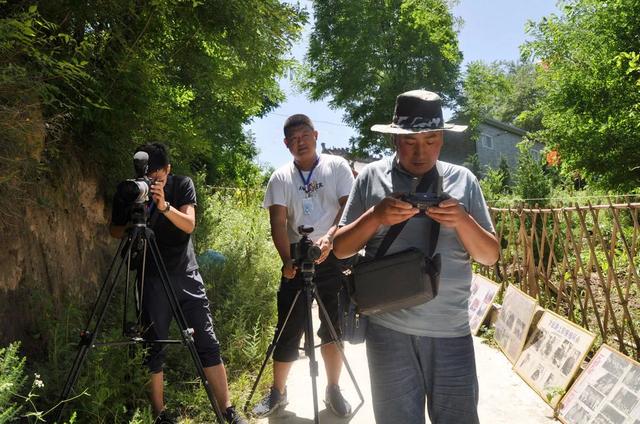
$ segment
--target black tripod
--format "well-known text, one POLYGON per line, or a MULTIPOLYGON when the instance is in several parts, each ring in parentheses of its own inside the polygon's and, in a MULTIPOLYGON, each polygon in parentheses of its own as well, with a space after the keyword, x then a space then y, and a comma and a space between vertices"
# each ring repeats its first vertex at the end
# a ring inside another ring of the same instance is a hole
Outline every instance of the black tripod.
POLYGON ((338 337, 327 311, 317 292, 313 279, 315 272, 315 260, 319 258, 321 253, 319 248, 312 243, 308 236, 314 228, 299 226, 298 230, 303 238, 298 242, 296 252, 292 255, 303 278, 303 288, 298 290, 282 324, 268 349, 260 370, 244 407, 246 413, 251 400, 260 381, 265 368, 275 349, 300 295, 304 292, 304 298, 306 313, 306 323, 304 333, 305 340, 304 347, 305 354, 309 359, 310 374, 312 382, 312 388, 314 412, 314 423, 319 424, 317 389, 316 378, 318 374, 318 363, 315 358, 315 349, 313 332, 312 311, 313 298, 317 301, 319 311, 325 318, 332 339, 338 348, 343 362, 358 394, 360 402, 352 413, 353 417, 364 403, 364 399, 344 352, 341 341, 338 337))
POLYGON ((147 213, 144 203, 136 203, 133 207, 133 211, 131 215, 133 226, 127 230, 127 237, 122 239, 112 261, 87 324, 80 335, 79 349, 69 373, 64 387, 61 393, 56 422, 62 422, 64 406, 78 378, 81 367, 86 359, 90 348, 112 345, 159 344, 182 344, 186 345, 190 353, 196 369, 220 424, 225 422, 223 416, 206 378, 202 364, 195 347, 193 337, 193 329, 189 328, 170 280, 158 247, 153 230, 147 227, 147 213), (141 268, 138 272, 138 280, 144 283, 147 248, 150 252, 159 273, 163 288, 180 331, 181 340, 146 340, 136 333, 127 322, 127 311, 126 307, 128 297, 131 261, 135 254, 140 255, 141 268), (125 305, 123 320, 123 331, 124 341, 117 341, 96 343, 97 336, 106 315, 106 311, 115 291, 118 282, 118 278, 125 263, 127 267, 126 286, 124 299, 125 305), (115 268, 115 274, 111 276, 115 268))

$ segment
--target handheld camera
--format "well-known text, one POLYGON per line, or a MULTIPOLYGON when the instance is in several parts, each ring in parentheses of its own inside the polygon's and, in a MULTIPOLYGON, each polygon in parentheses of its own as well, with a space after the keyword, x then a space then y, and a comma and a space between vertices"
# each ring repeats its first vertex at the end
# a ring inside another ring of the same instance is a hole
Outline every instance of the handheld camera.
POLYGON ((441 202, 451 197, 445 193, 438 195, 435 193, 407 193, 400 197, 401 200, 411 204, 415 207, 423 211, 430 207, 437 206, 441 202))

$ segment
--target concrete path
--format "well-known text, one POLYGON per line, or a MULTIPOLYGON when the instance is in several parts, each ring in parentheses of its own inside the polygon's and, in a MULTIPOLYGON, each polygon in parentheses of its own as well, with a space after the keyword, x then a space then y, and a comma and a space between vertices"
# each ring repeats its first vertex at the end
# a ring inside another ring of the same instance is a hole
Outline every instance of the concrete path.
MULTIPOLYGON (((481 338, 474 338, 480 390, 479 413, 481 424, 532 424, 559 423, 553 417, 553 411, 512 369, 511 363, 500 351, 483 343, 481 338)), ((353 345, 347 344, 345 353, 364 398, 365 404, 349 419, 340 419, 327 410, 323 402, 326 379, 323 362, 318 348, 316 353, 319 364, 319 375, 317 380, 318 394, 319 420, 322 424, 350 423, 355 424, 375 424, 372 407, 365 344, 353 345)), ((308 358, 304 357, 297 361, 293 366, 287 383, 288 391, 289 405, 275 416, 255 421, 262 424, 313 424, 314 415, 311 383, 308 358)), ((355 409, 358 403, 357 393, 345 369, 342 370, 341 385, 344 395, 355 409)), ((317 318, 313 328, 316 332, 319 325, 317 318)), ((259 394, 253 398, 257 401, 259 394)))

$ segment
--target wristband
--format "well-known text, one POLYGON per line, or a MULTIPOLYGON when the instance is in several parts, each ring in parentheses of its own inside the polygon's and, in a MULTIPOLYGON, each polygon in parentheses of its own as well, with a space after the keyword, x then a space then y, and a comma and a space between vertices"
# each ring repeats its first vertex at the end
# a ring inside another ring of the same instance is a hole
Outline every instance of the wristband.
POLYGON ((170 208, 171 207, 169 202, 165 201, 166 204, 166 208, 164 209, 159 209, 159 212, 162 214, 167 214, 165 213, 169 212, 170 208))

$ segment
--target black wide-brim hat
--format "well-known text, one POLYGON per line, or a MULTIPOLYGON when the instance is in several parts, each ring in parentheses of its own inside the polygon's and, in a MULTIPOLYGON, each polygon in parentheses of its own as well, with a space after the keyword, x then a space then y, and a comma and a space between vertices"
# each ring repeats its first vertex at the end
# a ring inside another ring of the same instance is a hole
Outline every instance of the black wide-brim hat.
POLYGON ((467 126, 448 124, 444 122, 442 110, 442 99, 435 93, 424 90, 413 90, 398 95, 396 99, 395 109, 392 123, 387 125, 381 124, 376 124, 371 127, 372 131, 383 133, 398 134, 412 134, 424 132, 439 131, 464 132, 467 128, 467 126))

